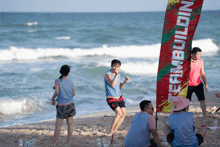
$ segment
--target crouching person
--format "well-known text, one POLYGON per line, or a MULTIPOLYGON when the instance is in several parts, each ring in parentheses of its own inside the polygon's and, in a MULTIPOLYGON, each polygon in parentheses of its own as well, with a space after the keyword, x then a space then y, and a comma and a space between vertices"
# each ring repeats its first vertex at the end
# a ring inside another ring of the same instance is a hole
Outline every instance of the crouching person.
POLYGON ((151 101, 145 100, 141 102, 140 105, 141 112, 136 114, 131 122, 131 126, 129 131, 124 141, 125 146, 128 147, 149 147, 153 146, 151 144, 152 142, 158 146, 158 147, 162 147, 155 125, 155 120, 153 116, 153 113, 154 109, 151 103, 151 101), (151 133, 154 139, 150 140, 150 135, 151 133))
POLYGON ((190 102, 189 99, 183 99, 183 97, 179 96, 174 100, 172 101, 173 105, 171 111, 175 112, 168 117, 168 121, 169 125, 166 126, 164 131, 165 135, 167 135, 167 142, 169 142, 170 143, 172 147, 197 147, 202 143, 206 133, 206 128, 202 128, 197 131, 197 134, 195 131, 195 127, 194 122, 195 124, 195 119, 193 118, 193 114, 192 112, 188 112, 186 111, 186 107, 189 106, 190 102))

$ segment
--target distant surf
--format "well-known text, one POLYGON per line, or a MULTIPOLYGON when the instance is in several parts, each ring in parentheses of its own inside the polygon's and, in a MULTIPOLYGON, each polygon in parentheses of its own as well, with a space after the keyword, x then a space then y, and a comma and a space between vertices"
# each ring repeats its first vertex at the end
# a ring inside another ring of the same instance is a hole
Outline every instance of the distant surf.
POLYGON ((29 22, 27 23, 26 24, 26 25, 31 26, 39 25, 38 24, 38 22, 29 22))
MULTIPOLYGON (((67 58, 71 58, 89 56, 104 56, 106 55, 114 57, 127 58, 159 58, 160 47, 160 43, 155 44, 142 46, 136 46, 132 45, 128 46, 108 47, 107 45, 103 45, 103 46, 99 48, 85 49, 76 48, 72 49, 66 48, 45 48, 29 49, 25 48, 11 47, 10 49, 0 50, 0 61, 24 60, 35 60, 45 58, 55 57, 59 57, 61 56, 67 58)), ((217 45, 209 38, 205 39, 197 40, 193 40, 192 47, 197 46, 204 46, 201 50, 205 53, 204 55, 206 56, 216 54, 216 53, 219 49, 217 45)))
POLYGON ((72 38, 69 36, 63 36, 61 37, 55 37, 56 40, 68 40, 72 38))

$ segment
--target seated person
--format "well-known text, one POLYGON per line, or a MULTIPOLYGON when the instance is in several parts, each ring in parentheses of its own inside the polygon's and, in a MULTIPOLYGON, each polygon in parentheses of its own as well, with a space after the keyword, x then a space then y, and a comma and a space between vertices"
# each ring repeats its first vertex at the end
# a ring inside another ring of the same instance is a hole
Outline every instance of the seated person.
POLYGON ((175 112, 169 116, 168 119, 169 126, 165 127, 165 135, 167 135, 167 142, 171 144, 172 147, 197 147, 202 143, 206 133, 206 128, 202 128, 197 131, 197 133, 194 131, 195 127, 194 122, 195 124, 195 119, 193 118, 193 114, 194 113, 185 111, 185 109, 190 103, 189 99, 183 99, 183 97, 179 96, 174 100, 171 102, 173 102, 173 106, 171 110, 171 111, 175 112))
POLYGON ((219 99, 220 97, 220 92, 216 93, 216 95, 219 99))
POLYGON ((159 141, 159 136, 156 129, 155 124, 155 120, 153 116, 153 113, 154 109, 151 103, 151 101, 145 100, 141 102, 140 105, 141 112, 136 114, 132 120, 130 129, 124 141, 125 146, 128 147, 150 147, 151 145, 151 141, 159 147, 161 147, 162 146, 160 140, 159 141), (151 133, 154 139, 154 141, 152 140, 150 140, 150 133, 151 133))

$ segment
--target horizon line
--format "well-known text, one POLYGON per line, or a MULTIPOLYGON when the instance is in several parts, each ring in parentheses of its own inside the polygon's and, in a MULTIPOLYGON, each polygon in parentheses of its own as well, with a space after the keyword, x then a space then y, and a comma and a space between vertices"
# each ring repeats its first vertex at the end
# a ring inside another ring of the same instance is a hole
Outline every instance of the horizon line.
MULTIPOLYGON (((84 11, 80 12, 82 11, 75 12, 59 11, 53 11, 55 12, 51 11, 0 11, 0 13, 138 13, 153 12, 166 12, 166 10, 163 11, 161 10, 157 11, 103 11, 91 12, 93 11, 83 12, 84 11)), ((213 9, 215 10, 211 9, 213 10, 201 10, 204 11, 220 11, 220 9, 213 9)))

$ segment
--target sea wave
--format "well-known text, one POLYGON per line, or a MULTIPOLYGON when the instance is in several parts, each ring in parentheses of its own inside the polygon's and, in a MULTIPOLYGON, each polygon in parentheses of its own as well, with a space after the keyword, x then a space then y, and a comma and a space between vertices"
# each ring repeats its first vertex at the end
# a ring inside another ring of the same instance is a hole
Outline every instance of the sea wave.
MULTIPOLYGON (((12 47, 9 49, 4 50, 0 50, 0 61, 17 60, 35 60, 43 58, 58 57, 75 58, 75 57, 96 56, 111 56, 121 58, 159 58, 161 44, 157 42, 157 44, 141 46, 136 46, 132 45, 128 46, 110 47, 109 48, 106 44, 99 48, 86 49, 74 48, 76 49, 61 48, 44 48, 32 49, 22 48, 12 47)), ((212 39, 208 38, 208 39, 197 40, 193 41, 192 46, 192 47, 196 46, 200 47, 205 54, 203 55, 214 55, 219 50, 218 46, 214 43, 213 43, 212 39)))
MULTIPOLYGON (((120 68, 120 70, 126 73, 133 75, 146 75, 150 76, 148 75, 155 76, 157 74, 158 66, 158 62, 151 62, 153 63, 145 62, 139 62, 133 63, 135 62, 131 63, 133 62, 126 62, 128 63, 123 63, 120 68)), ((105 63, 100 63, 97 65, 98 67, 102 66, 109 67, 109 63, 107 62, 105 63)))
POLYGON ((30 107, 29 108, 31 107, 27 105, 29 104, 28 103, 27 100, 1 100, 0 107, 0 112, 5 115, 17 114, 21 113, 25 111, 29 111, 30 110, 26 108, 30 107))
POLYGON ((38 22, 30 22, 26 23, 26 25, 31 26, 38 25, 38 22))
POLYGON ((56 40, 68 40, 72 38, 69 36, 63 36, 61 37, 55 37, 56 40))
POLYGON ((33 99, 31 100, 27 98, 22 99, 18 100, 19 99, 15 100, 7 98, 3 100, 2 98, 0 101, 0 114, 7 115, 22 114, 27 113, 31 113, 37 111, 39 111, 44 108, 46 104, 45 101, 40 101, 36 99, 33 99))

